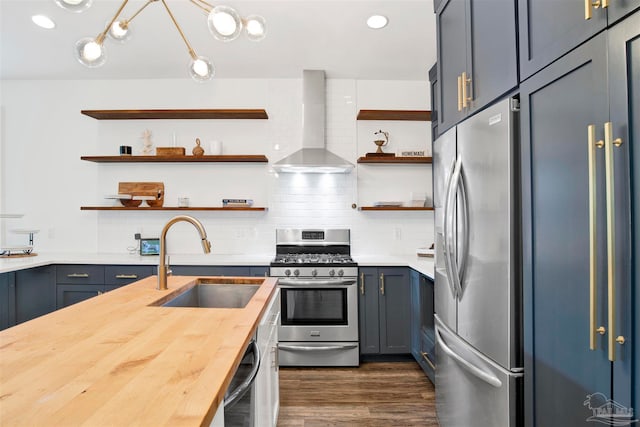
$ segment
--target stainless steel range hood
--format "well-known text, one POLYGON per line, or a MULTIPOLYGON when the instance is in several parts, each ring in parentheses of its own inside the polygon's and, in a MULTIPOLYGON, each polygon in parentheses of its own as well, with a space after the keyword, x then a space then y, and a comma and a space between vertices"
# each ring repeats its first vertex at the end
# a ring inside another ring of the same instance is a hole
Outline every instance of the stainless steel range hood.
POLYGON ((327 150, 325 146, 325 72, 321 70, 303 70, 303 139, 302 144, 303 148, 277 162, 273 166, 274 170, 281 172, 327 173, 348 173, 354 168, 353 164, 327 150))

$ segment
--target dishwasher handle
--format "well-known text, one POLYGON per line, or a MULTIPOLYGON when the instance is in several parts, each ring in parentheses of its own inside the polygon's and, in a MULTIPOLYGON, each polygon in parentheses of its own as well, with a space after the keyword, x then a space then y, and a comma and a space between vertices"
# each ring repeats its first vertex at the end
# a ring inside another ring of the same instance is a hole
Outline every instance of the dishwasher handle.
POLYGON ((252 340, 243 358, 250 354, 253 354, 253 367, 246 379, 225 397, 224 402, 224 408, 229 409, 239 401, 243 397, 253 384, 257 376, 260 366, 260 361, 261 357, 259 348, 255 340, 252 340))

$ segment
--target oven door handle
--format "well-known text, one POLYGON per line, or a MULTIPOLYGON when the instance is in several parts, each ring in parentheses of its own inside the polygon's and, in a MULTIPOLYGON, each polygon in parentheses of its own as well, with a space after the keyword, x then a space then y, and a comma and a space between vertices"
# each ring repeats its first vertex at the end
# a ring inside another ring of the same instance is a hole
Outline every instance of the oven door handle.
POLYGON ((290 345, 278 343, 278 349, 297 351, 329 351, 336 350, 353 349, 357 347, 357 344, 332 345, 318 346, 306 346, 290 345))
POLYGON ((291 280, 279 278, 278 283, 279 285, 292 286, 343 286, 356 284, 357 278, 349 279, 325 280, 291 280))

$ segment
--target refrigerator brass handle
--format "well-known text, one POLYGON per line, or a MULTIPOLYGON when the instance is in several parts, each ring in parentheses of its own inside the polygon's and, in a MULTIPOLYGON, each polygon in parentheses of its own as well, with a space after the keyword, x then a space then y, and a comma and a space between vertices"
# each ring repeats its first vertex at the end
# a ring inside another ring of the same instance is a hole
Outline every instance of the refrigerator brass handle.
POLYGON ((128 274, 130 275, 124 274, 118 274, 114 277, 117 279, 136 279, 139 277, 135 274, 128 274))
POLYGON ((598 8, 602 5, 603 9, 604 8, 608 6, 608 0, 595 0, 584 0, 584 9, 585 15, 583 19, 588 20, 592 19, 592 7, 597 9, 598 8))
POLYGON ((361 295, 363 295, 365 294, 364 279, 364 272, 361 272, 360 277, 360 291, 361 295))
POLYGON ((462 76, 460 75, 458 76, 457 77, 457 88, 458 104, 457 102, 459 112, 462 111, 463 107, 462 83, 462 76))
POLYGON ((614 146, 618 147, 622 144, 622 140, 617 138, 614 143, 613 136, 613 129, 612 122, 607 122, 604 124, 605 166, 606 210, 607 215, 607 255, 608 265, 607 269, 608 295, 608 355, 610 361, 616 361, 616 355, 616 278, 615 273, 616 257, 615 246, 616 242, 615 227, 615 191, 613 148, 614 146))
POLYGON ((472 97, 468 94, 472 91, 467 92, 467 85, 469 85, 469 89, 471 89, 471 83, 472 81, 465 71, 461 75, 462 100, 462 108, 469 108, 472 97))
POLYGON ((435 371, 436 370, 436 366, 433 363, 429 358, 429 354, 426 352, 421 352, 421 355, 423 358, 431 368, 432 369, 435 371))
POLYGON ((590 350, 597 350, 597 333, 604 334, 606 329, 602 326, 596 327, 597 315, 597 220, 597 201, 596 178, 596 148, 602 148, 605 143, 601 140, 596 142, 596 130, 595 125, 591 124, 588 127, 588 151, 589 185, 589 253, 590 253, 589 284, 590 305, 589 310, 589 331, 590 342, 589 346, 590 350))
POLYGON ((67 274, 67 277, 70 278, 88 278, 89 276, 89 274, 87 273, 73 273, 71 274, 67 274))
POLYGON ((385 288, 384 273, 380 273, 380 289, 381 295, 385 296, 385 288))

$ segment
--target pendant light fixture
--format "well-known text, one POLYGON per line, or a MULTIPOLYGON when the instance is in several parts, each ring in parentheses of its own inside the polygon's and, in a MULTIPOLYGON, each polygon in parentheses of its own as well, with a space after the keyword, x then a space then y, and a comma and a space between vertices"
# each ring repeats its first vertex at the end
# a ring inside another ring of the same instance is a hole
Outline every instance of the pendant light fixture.
MULTIPOLYGON (((129 0, 124 0, 103 31, 95 38, 87 37, 80 40, 76 43, 75 50, 76 57, 80 63, 91 68, 98 67, 106 63, 106 53, 104 43, 107 36, 114 41, 123 43, 131 38, 131 22, 150 4, 160 1, 164 7, 184 42, 191 59, 188 67, 189 75, 196 81, 203 82, 211 79, 214 74, 214 67, 211 61, 207 58, 196 54, 170 9, 165 0, 149 0, 128 19, 120 16, 129 0)), ((194 5, 204 11, 207 16, 207 25, 211 34, 217 39, 223 41, 231 41, 237 38, 244 28, 246 30, 247 38, 252 41, 260 41, 266 37, 266 22, 264 18, 258 15, 251 15, 243 20, 236 10, 227 6, 214 6, 203 0, 188 0, 194 5)), ((75 12, 80 12, 91 6, 92 0, 54 0, 60 7, 75 12)))

